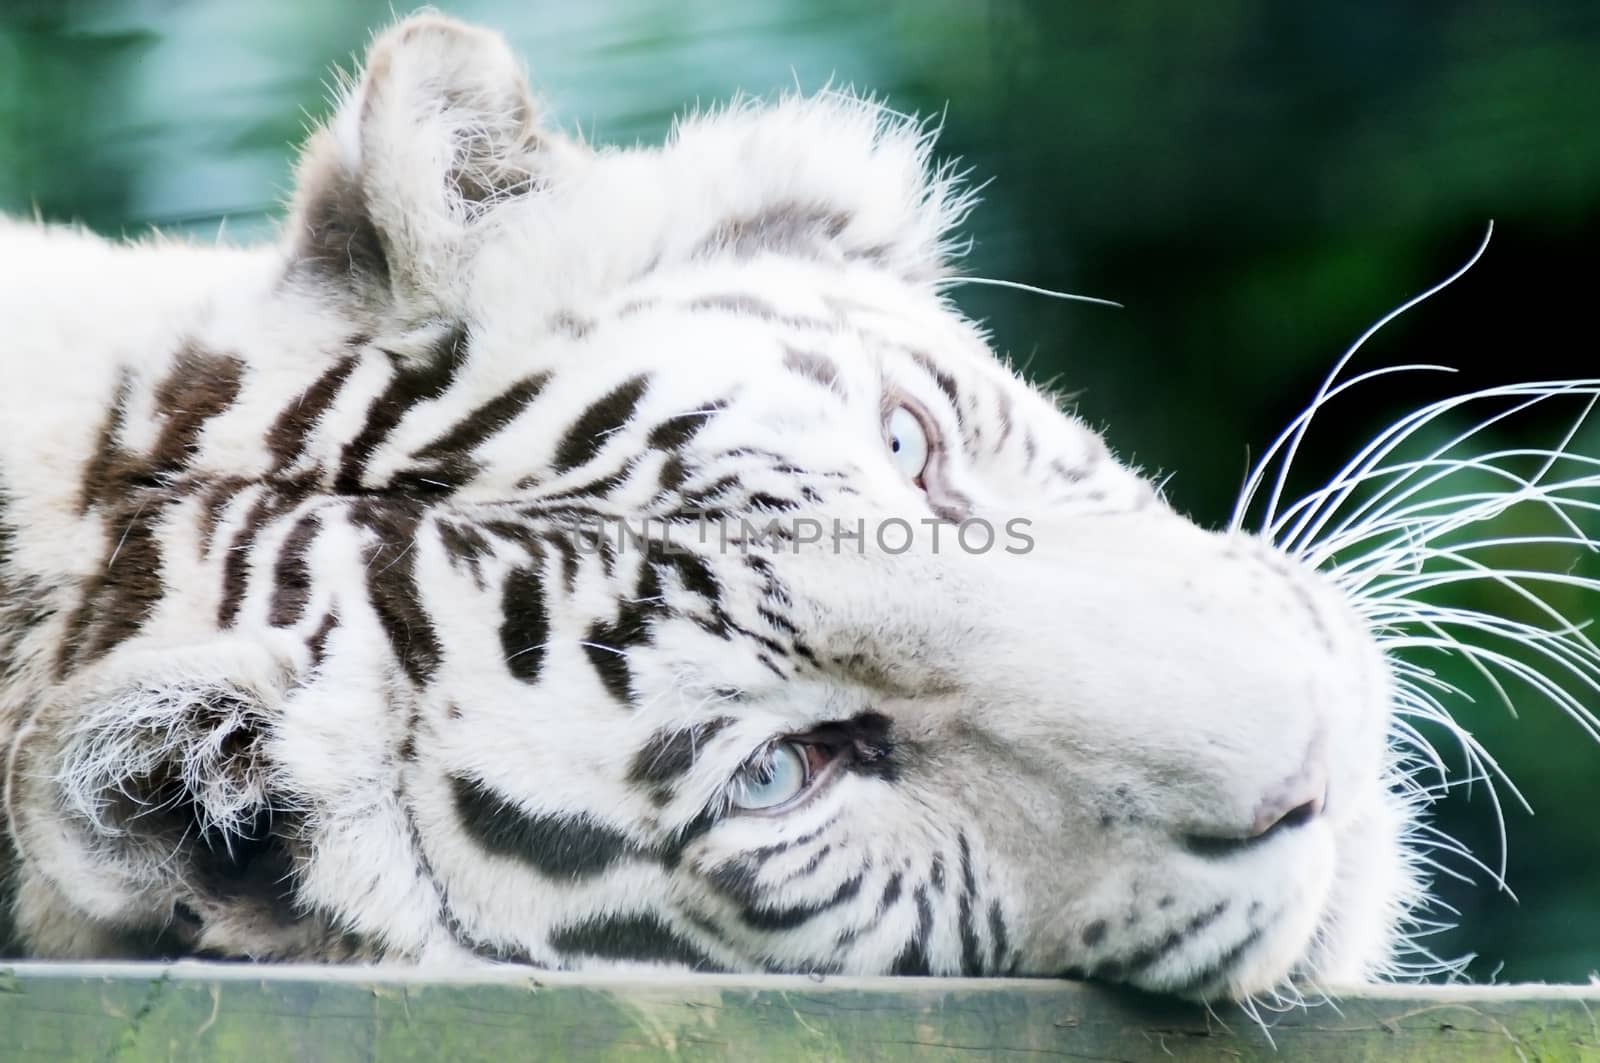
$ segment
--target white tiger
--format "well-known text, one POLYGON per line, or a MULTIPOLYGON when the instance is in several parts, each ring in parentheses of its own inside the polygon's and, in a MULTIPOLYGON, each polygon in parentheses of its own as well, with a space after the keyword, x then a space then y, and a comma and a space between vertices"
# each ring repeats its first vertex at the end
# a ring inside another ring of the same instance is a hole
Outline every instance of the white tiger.
MULTIPOLYGON (((497 35, 422 15, 388 30, 300 162, 292 216, 277 246, 237 250, 164 242, 119 245, 65 229, 0 222, 0 418, 0 733, 17 939, 38 956, 183 955, 394 962, 509 961, 564 968, 659 962, 704 970, 1086 976, 1206 998, 1241 997, 1296 980, 1343 984, 1393 973, 1424 884, 1413 826, 1422 800, 1400 715, 1429 705, 1381 644, 1399 614, 1356 568, 1318 573, 1337 541, 1204 530, 1175 513, 1091 431, 1008 371, 948 300, 952 232, 972 200, 916 125, 838 94, 731 108, 683 122, 663 148, 596 149, 544 126, 516 61, 497 35)), ((1370 464, 1311 501, 1331 504, 1370 464)))

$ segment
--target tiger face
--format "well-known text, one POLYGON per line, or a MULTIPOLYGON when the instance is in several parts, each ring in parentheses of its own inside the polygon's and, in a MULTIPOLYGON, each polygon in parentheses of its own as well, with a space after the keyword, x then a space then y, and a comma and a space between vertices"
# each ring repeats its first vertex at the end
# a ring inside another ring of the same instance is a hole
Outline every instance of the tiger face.
POLYGON ((11 227, 0 302, 24 339, 4 371, 5 437, 1 724, 21 937, 35 954, 190 953, 258 958, 515 961, 563 969, 658 962, 705 970, 1092 977, 1207 998, 1249 995, 1294 977, 1345 983, 1384 971, 1420 886, 1403 838, 1414 813, 1389 748, 1394 684, 1368 622, 1325 577, 1259 538, 1197 528, 1086 427, 1007 369, 944 295, 952 228, 972 203, 917 129, 864 102, 830 96, 731 109, 685 121, 662 149, 594 150, 543 125, 514 59, 495 35, 421 16, 380 36, 332 122, 307 145, 286 238, 271 251, 109 247, 79 235, 11 227), (85 323, 52 288, 68 270, 90 269, 122 297, 112 324, 85 323))

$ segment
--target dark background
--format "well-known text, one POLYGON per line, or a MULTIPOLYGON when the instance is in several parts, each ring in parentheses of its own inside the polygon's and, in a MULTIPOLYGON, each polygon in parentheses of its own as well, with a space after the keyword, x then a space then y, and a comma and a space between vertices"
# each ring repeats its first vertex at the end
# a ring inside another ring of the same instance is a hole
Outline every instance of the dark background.
MULTIPOLYGON (((659 140, 674 113, 730 95, 848 83, 884 96, 899 110, 945 115, 941 148, 992 181, 970 223, 972 272, 1122 300, 1120 312, 994 289, 961 288, 957 301, 992 327, 997 347, 1068 392, 1124 458, 1165 476, 1170 499, 1207 525, 1226 521, 1247 464, 1305 404, 1336 357, 1372 320, 1457 267, 1494 219, 1496 236, 1484 260, 1459 284, 1378 334, 1357 366, 1439 361, 1462 369, 1457 378, 1391 377, 1367 387, 1324 413, 1299 466, 1298 487, 1312 488, 1377 430, 1422 401, 1489 383, 1598 373, 1591 304, 1600 215, 1600 3, 1323 4, 894 0, 882 3, 594 0, 572 4, 480 1, 437 6, 504 31, 527 61, 556 121, 606 143, 659 140)), ((288 192, 291 154, 309 118, 325 114, 330 64, 345 64, 390 17, 390 1, 230 3, 0 1, 0 208, 135 235, 154 225, 206 239, 267 237, 288 192)), ((1600 749, 1551 708, 1530 699, 1516 720, 1490 698, 1450 703, 1527 795, 1536 815, 1508 809, 1508 880, 1519 905, 1475 872, 1476 886, 1441 878, 1440 893, 1460 911, 1461 928, 1433 942, 1440 955, 1476 952, 1472 978, 1584 980, 1600 966, 1600 749)), ((1442 803, 1438 821, 1492 865, 1501 854, 1483 785, 1442 803)), ((1556 419, 1535 417, 1485 438, 1484 447, 1560 438, 1556 419)), ((1458 662, 1426 662, 1471 689, 1472 677, 1458 662)), ((1578 450, 1600 455, 1600 426, 1579 436, 1578 450)), ((1600 602, 1569 596, 1581 620, 1600 602)))

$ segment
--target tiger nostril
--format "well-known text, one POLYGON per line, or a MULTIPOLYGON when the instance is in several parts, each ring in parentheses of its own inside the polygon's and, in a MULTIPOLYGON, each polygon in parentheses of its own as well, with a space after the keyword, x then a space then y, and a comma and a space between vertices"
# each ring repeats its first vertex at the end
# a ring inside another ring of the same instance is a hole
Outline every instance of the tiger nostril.
POLYGON ((1322 813, 1326 804, 1326 791, 1320 796, 1291 804, 1287 801, 1273 803, 1272 807, 1258 816, 1253 826, 1242 833, 1211 834, 1207 833, 1190 833, 1182 836, 1183 846, 1196 855, 1211 858, 1225 857, 1254 847, 1282 833, 1307 825, 1322 813))
POLYGON ((1293 828, 1306 824, 1320 813, 1323 806, 1323 801, 1320 797, 1302 803, 1289 810, 1275 823, 1268 827, 1268 831, 1284 828, 1293 828))
POLYGON ((1320 795, 1296 804, 1281 812, 1269 812, 1259 817, 1250 838, 1258 839, 1282 830, 1296 828, 1307 824, 1322 812, 1326 802, 1326 792, 1320 795))

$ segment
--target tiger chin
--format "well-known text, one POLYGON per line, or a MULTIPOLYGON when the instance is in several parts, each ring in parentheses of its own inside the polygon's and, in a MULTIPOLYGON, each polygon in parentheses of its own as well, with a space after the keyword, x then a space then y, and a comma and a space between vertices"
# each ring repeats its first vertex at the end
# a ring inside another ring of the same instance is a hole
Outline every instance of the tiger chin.
POLYGON ((116 244, 70 229, 0 222, 0 309, 8 334, 0 375, 0 727, 12 913, 22 951, 39 957, 202 956, 263 960, 528 964, 561 970, 653 965, 704 971, 1082 977, 1217 1000, 1298 984, 1348 985, 1389 973, 1424 886, 1413 834, 1420 800, 1394 739, 1397 678, 1372 621, 1339 583, 1264 536, 1191 524, 1090 430, 1005 366, 947 297, 968 193, 917 125, 837 93, 686 118, 661 148, 597 149, 549 125, 499 36, 426 14, 388 29, 300 159, 291 214, 277 244, 243 250, 164 241, 116 244))

